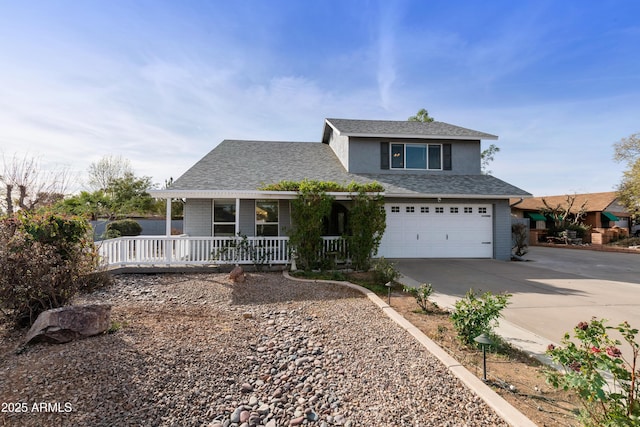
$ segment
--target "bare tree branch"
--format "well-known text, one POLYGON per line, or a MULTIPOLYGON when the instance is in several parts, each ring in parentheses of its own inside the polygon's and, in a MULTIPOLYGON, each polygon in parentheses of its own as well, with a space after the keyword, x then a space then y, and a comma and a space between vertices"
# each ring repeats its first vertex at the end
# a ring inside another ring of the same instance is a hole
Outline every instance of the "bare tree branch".
POLYGON ((37 158, 26 156, 20 158, 15 154, 9 159, 3 155, 2 170, 0 177, 0 182, 4 196, 4 206, 8 215, 12 215, 17 208, 30 211, 53 202, 58 199, 66 192, 70 182, 70 174, 66 169, 62 168, 47 171, 43 170, 37 158), (18 190, 17 199, 15 194, 14 190, 18 190))

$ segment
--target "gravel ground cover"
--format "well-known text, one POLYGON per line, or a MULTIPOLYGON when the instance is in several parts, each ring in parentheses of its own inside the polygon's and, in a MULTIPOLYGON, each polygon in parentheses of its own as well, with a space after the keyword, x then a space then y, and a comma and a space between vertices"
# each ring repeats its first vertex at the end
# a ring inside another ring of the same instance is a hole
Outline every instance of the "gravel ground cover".
POLYGON ((174 275, 118 275, 114 286, 80 298, 77 303, 111 303, 115 332, 63 345, 37 344, 20 353, 14 352, 23 336, 1 325, 0 376, 0 398, 4 411, 0 413, 0 425, 30 426, 53 425, 84 426, 277 426, 506 426, 482 400, 463 386, 444 366, 359 292, 338 285, 295 282, 273 274, 250 274, 244 284, 232 284, 224 274, 174 275))

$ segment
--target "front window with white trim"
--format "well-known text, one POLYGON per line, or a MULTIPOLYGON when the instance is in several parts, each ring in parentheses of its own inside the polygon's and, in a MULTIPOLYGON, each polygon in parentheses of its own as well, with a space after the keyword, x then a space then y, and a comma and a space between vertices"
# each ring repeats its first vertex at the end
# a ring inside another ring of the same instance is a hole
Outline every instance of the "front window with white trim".
POLYGON ((256 200, 256 236, 279 236, 279 229, 278 200, 256 200))
POLYGON ((213 236, 235 236, 236 208, 236 200, 213 200, 213 236))

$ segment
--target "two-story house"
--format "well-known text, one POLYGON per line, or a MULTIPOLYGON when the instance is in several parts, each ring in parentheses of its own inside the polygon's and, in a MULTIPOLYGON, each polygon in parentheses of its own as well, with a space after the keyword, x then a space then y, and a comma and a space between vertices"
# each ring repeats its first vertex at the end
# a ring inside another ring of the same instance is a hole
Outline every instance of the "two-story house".
MULTIPOLYGON (((289 142, 226 140, 222 142, 175 181, 169 189, 154 191, 156 198, 185 198, 184 232, 190 236, 231 236, 241 233, 248 236, 285 236, 292 226, 289 201, 296 197, 296 192, 260 191, 261 187, 284 180, 299 181, 304 179, 335 182, 343 184, 377 182, 383 186, 387 224, 378 255, 393 258, 492 258, 508 260, 511 254, 511 224, 509 198, 530 197, 529 193, 496 178, 481 172, 481 140, 496 140, 497 136, 440 122, 423 122, 325 119, 321 142, 289 142)), ((350 198, 348 193, 334 193, 335 201, 332 212, 325 225, 327 236, 340 236, 348 229, 350 198)))

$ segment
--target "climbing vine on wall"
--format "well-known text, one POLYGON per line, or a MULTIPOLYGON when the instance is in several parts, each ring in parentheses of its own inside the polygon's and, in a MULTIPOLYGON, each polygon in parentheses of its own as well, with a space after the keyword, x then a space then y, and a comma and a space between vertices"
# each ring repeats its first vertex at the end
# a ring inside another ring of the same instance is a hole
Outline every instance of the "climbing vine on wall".
POLYGON ((386 228, 386 214, 384 210, 384 199, 380 194, 372 195, 361 191, 356 195, 352 197, 353 204, 349 214, 349 233, 346 238, 347 238, 349 250, 353 264, 356 269, 366 271, 370 268, 372 257, 376 255, 383 235, 386 228))
POLYGON ((284 180, 277 183, 269 184, 265 184, 257 189, 261 191, 296 191, 310 190, 328 192, 340 192, 357 193, 362 191, 379 193, 384 191, 384 188, 378 182, 364 183, 366 184, 357 183, 353 181, 347 185, 339 184, 335 182, 328 181, 306 180, 307 179, 300 181, 288 181, 284 180))
POLYGON ((307 270, 315 269, 320 267, 322 262, 322 249, 323 219, 330 214, 333 197, 328 195, 319 187, 311 185, 305 185, 300 188, 298 196, 292 203, 292 209, 291 213, 294 227, 290 232, 290 243, 296 252, 297 262, 302 269, 307 270))
POLYGON ((294 227, 289 233, 291 246, 295 249, 298 267, 307 270, 321 268, 324 263, 324 255, 322 249, 324 226, 325 219, 330 215, 334 197, 327 194, 329 192, 342 192, 351 194, 352 206, 349 211, 348 234, 344 236, 348 243, 349 255, 355 268, 361 270, 369 270, 372 256, 376 254, 386 226, 383 197, 380 193, 385 189, 376 182, 364 184, 352 182, 346 185, 326 181, 304 180, 299 182, 287 181, 261 186, 260 191, 294 191, 299 194, 291 203, 292 208, 291 213, 294 227))

